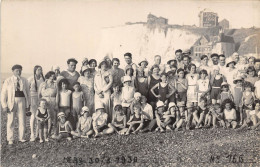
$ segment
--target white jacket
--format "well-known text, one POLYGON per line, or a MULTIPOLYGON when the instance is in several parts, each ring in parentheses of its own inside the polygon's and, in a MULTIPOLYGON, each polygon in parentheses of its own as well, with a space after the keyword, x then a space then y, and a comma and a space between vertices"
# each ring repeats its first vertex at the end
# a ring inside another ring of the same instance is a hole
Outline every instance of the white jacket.
MULTIPOLYGON (((14 105, 16 82, 16 77, 14 76, 7 78, 4 82, 1 93, 1 104, 3 108, 4 108, 8 107, 10 111, 13 109, 14 105)), ((25 96, 26 100, 26 107, 28 108, 30 105, 30 97, 29 86, 28 82, 26 78, 20 77, 20 82, 19 80, 20 86, 20 88, 23 92, 25 96)))

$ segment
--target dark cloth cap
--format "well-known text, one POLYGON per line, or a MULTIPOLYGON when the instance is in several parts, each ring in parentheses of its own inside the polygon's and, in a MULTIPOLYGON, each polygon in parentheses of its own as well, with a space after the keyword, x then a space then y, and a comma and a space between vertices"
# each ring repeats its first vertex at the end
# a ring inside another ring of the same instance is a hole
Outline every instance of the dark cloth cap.
POLYGON ((202 55, 201 57, 201 61, 202 60, 207 57, 208 59, 208 56, 206 55, 202 55))
POLYGON ((22 66, 17 64, 12 67, 12 71, 16 70, 14 69, 18 69, 22 70, 22 66))
POLYGON ((219 57, 219 55, 215 53, 213 53, 212 55, 211 53, 211 58, 215 57, 219 57))
POLYGON ((124 54, 124 58, 126 56, 130 56, 128 57, 132 58, 132 54, 128 52, 124 54))
POLYGON ((97 67, 97 62, 95 59, 90 59, 88 63, 89 65, 93 62, 95 62, 97 67))
POLYGON ((75 58, 71 58, 67 60, 67 64, 70 64, 68 63, 73 62, 77 64, 78 62, 75 58))

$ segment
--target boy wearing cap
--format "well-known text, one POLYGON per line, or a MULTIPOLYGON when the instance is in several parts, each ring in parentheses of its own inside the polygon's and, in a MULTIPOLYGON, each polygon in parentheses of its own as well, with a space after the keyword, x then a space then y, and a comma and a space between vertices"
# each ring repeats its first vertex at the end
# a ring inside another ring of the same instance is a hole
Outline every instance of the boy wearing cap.
POLYGON ((19 128, 19 141, 24 142, 26 142, 25 138, 26 118, 26 112, 30 110, 30 95, 29 86, 28 82, 26 78, 21 77, 22 67, 21 65, 14 65, 12 68, 13 75, 5 80, 2 87, 1 96, 1 104, 3 109, 4 110, 2 111, 7 113, 7 140, 9 144, 13 144, 14 138, 14 125, 15 115, 17 115, 19 124, 18 126, 19 128))
POLYGON ((124 111, 127 116, 127 120, 129 120, 131 112, 130 107, 131 104, 134 99, 135 88, 131 86, 131 77, 129 76, 124 76, 123 83, 124 81, 124 87, 122 89, 122 106, 124 111))
POLYGON ((89 136, 93 134, 92 125, 92 117, 90 116, 90 112, 88 107, 87 106, 83 106, 81 111, 79 119, 77 125, 76 132, 72 133, 73 136, 78 137, 82 137, 89 138, 89 136))
POLYGON ((229 84, 227 82, 223 82, 221 85, 221 92, 218 97, 220 104, 222 104, 222 102, 226 99, 231 99, 233 101, 234 100, 231 92, 229 89, 229 84))
POLYGON ((64 112, 59 112, 57 116, 58 118, 58 132, 59 130, 57 140, 59 141, 64 138, 68 138, 66 139, 70 141, 72 138, 70 137, 72 137, 71 133, 76 133, 73 130, 71 123, 68 121, 66 121, 66 117, 64 112))
POLYGON ((166 118, 164 115, 165 109, 164 103, 162 101, 158 101, 156 104, 156 108, 155 113, 157 125, 158 127, 157 126, 156 131, 160 130, 161 133, 166 131, 164 130, 166 129, 169 130, 167 129, 171 130, 171 127, 170 129, 169 125, 171 122, 171 120, 166 118))
POLYGON ((141 93, 137 92, 134 93, 134 98, 131 104, 130 105, 131 115, 135 114, 134 113, 133 109, 134 105, 138 105, 136 104, 141 105, 141 101, 140 103, 141 99, 141 95, 142 97, 141 93))
POLYGON ((104 104, 102 103, 97 103, 96 106, 96 111, 93 115, 92 117, 93 121, 93 129, 95 133, 95 135, 94 137, 100 136, 98 135, 103 134, 102 131, 108 128, 107 123, 108 118, 108 114, 106 113, 105 112, 104 104))

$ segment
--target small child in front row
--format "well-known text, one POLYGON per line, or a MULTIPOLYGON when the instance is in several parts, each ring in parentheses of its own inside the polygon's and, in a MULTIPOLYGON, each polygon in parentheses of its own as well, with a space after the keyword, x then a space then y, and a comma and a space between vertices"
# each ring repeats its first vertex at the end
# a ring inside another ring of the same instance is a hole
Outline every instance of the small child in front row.
POLYGON ((208 108, 209 112, 205 115, 205 119, 204 126, 205 128, 209 128, 211 125, 213 116, 214 108, 214 104, 210 104, 209 106, 208 104, 208 108))
POLYGON ((106 134, 111 134, 115 132, 120 135, 123 135, 126 131, 126 116, 123 110, 122 105, 119 104, 115 106, 114 109, 115 114, 111 124, 110 122, 108 125, 109 129, 106 130, 106 134))
POLYGON ((225 128, 224 115, 223 110, 222 112, 221 107, 219 103, 216 103, 214 106, 214 111, 212 113, 213 118, 212 119, 213 124, 213 128, 216 128, 217 127, 217 123, 218 123, 224 128, 225 128))
MULTIPOLYGON (((174 122, 172 128, 175 128, 176 124, 179 120, 179 112, 177 107, 175 103, 174 102, 170 102, 169 105, 168 109, 167 111, 163 113, 163 118, 165 118, 165 121, 163 122, 168 122, 170 119, 172 124, 173 121, 174 122)), ((166 129, 171 130, 171 129, 168 125, 166 129)))
POLYGON ((169 126, 172 121, 171 120, 165 113, 165 107, 163 102, 162 101, 158 101, 156 104, 156 108, 155 113, 157 125, 156 131, 160 130, 160 132, 165 132, 165 129, 170 130, 171 130, 170 126, 169 126))
POLYGON ((131 133, 135 134, 141 130, 143 126, 143 117, 141 113, 141 105, 138 104, 133 107, 134 113, 134 115, 132 115, 127 123, 128 126, 129 124, 129 127, 127 131, 126 130, 126 135, 129 135, 131 130, 134 131, 131 133))
POLYGON ((130 105, 131 115, 135 114, 134 113, 134 111, 133 106, 138 105, 136 104, 141 105, 141 95, 142 97, 141 93, 137 92, 135 92, 134 95, 134 99, 130 105))
POLYGON ((225 99, 231 99, 233 101, 234 100, 231 92, 229 89, 229 84, 227 82, 223 82, 221 85, 221 90, 222 90, 218 98, 220 102, 221 105, 222 103, 225 99))
MULTIPOLYGON (((185 110, 185 102, 178 102, 177 105, 179 109, 179 116, 180 114, 178 122, 176 119, 176 126, 175 131, 176 131, 180 130, 178 129, 184 126, 187 122, 187 110, 185 110)), ((188 127, 185 128, 188 129, 188 127)))
POLYGON ((102 103, 98 103, 94 104, 96 105, 96 112, 94 113, 92 117, 93 121, 93 129, 95 133, 94 137, 96 137, 103 134, 104 133, 106 133, 106 129, 108 128, 107 123, 108 118, 108 114, 106 113, 105 112, 104 104, 102 103))
POLYGON ((243 105, 243 109, 244 111, 242 112, 246 114, 246 119, 249 118, 249 112, 253 110, 253 107, 255 99, 255 95, 253 91, 252 92, 252 87, 251 83, 247 82, 246 82, 244 86, 245 90, 244 90, 242 99, 243 105))
POLYGON ((58 131, 59 129, 57 140, 59 141, 64 138, 68 138, 66 139, 70 141, 71 139, 72 141, 72 135, 71 133, 75 132, 73 131, 71 123, 68 121, 66 121, 66 117, 65 113, 61 112, 59 112, 57 116, 58 120, 58 131))
POLYGON ((36 112, 36 118, 38 121, 38 129, 39 131, 40 143, 44 142, 43 141, 43 135, 45 141, 49 141, 48 138, 47 134, 48 132, 48 121, 50 117, 50 113, 48 109, 47 108, 47 101, 44 99, 40 99, 40 104, 38 110, 36 112))
POLYGON ((78 137, 89 138, 89 136, 93 134, 92 123, 92 117, 90 116, 90 112, 88 107, 86 106, 84 106, 81 111, 80 116, 78 120, 76 131, 75 134, 73 131, 72 134, 73 136, 78 137))
POLYGON ((233 129, 235 129, 237 125, 237 118, 236 111, 234 105, 234 104, 230 99, 226 99, 223 103, 222 106, 224 109, 224 116, 225 126, 228 128, 230 128, 231 125, 233 129))
POLYGON ((195 129, 196 127, 196 129, 201 128, 204 121, 205 117, 208 112, 207 103, 207 101, 206 97, 202 97, 201 99, 200 97, 200 103, 198 108, 193 112, 193 117, 196 125, 195 129))
POLYGON ((240 130, 250 126, 251 123, 253 123, 253 126, 251 126, 251 129, 255 130, 258 126, 259 128, 260 122, 260 101, 256 102, 255 106, 255 110, 249 112, 249 116, 242 126, 238 129, 240 130))

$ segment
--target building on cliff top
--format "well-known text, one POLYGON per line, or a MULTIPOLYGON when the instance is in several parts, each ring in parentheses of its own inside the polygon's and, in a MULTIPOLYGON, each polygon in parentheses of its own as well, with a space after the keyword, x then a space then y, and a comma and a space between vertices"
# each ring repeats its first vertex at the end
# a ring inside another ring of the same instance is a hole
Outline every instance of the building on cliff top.
POLYGON ((198 16, 199 16, 199 27, 206 28, 218 26, 218 15, 219 14, 215 13, 209 9, 204 9, 204 10, 200 12, 198 16))
POLYGON ((223 19, 223 20, 219 22, 219 26, 220 26, 224 29, 229 29, 229 21, 225 19, 223 19))

